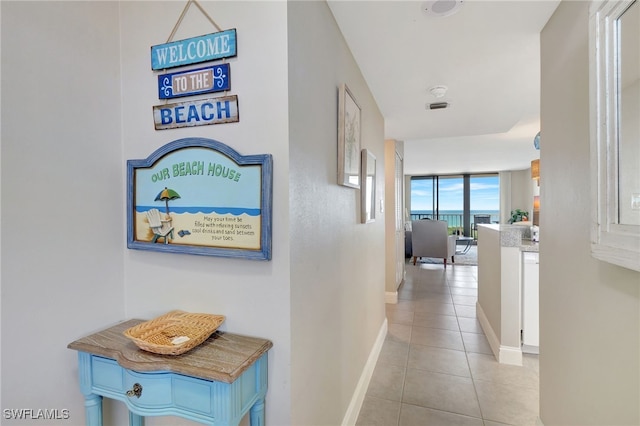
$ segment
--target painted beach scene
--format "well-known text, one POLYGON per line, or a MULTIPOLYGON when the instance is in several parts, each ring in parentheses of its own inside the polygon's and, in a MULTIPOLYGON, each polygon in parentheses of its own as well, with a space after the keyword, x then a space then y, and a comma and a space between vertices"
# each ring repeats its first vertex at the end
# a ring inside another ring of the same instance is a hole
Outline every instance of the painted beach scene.
POLYGON ((220 152, 201 147, 189 147, 169 153, 154 163, 152 167, 136 169, 134 177, 134 237, 136 241, 156 244, 234 248, 253 250, 261 250, 261 165, 240 165, 220 152))

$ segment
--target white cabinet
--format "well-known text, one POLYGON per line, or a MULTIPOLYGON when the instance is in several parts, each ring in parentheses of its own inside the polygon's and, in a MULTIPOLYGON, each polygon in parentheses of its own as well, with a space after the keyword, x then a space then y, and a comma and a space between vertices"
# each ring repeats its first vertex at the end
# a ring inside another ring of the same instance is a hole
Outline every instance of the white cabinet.
POLYGON ((523 252, 522 285, 522 317, 521 321, 522 329, 522 351, 528 353, 539 353, 539 253, 535 252, 523 252))

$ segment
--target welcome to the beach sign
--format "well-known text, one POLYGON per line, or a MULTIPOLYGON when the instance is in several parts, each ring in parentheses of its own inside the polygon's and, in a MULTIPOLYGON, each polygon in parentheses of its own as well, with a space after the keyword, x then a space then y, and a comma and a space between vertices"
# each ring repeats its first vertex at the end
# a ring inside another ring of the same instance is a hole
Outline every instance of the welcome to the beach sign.
POLYGON ((265 260, 271 260, 272 186, 272 156, 268 154, 243 156, 225 144, 211 139, 199 138, 186 138, 173 141, 160 148, 145 159, 127 160, 127 247, 133 249, 265 260))
POLYGON ((152 70, 159 70, 188 65, 232 57, 237 56, 236 29, 231 29, 224 31, 167 43, 158 45, 151 46, 151 62, 152 70))

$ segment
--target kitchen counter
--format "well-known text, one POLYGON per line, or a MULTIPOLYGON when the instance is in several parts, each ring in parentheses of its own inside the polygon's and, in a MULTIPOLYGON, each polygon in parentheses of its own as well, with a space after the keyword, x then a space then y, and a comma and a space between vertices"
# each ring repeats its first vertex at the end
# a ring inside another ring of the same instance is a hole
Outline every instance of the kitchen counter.
POLYGON ((482 227, 488 229, 499 232, 500 236, 500 243, 501 247, 516 247, 525 252, 539 252, 539 243, 537 242, 531 241, 531 230, 528 221, 526 225, 510 224, 479 224, 478 227, 482 227))
POLYGON ((523 239, 521 242, 519 247, 521 252, 539 252, 539 244, 540 243, 531 241, 532 240, 523 239))
POLYGON ((478 224, 478 291, 477 316, 496 358, 500 363, 522 365, 521 334, 521 306, 522 300, 521 285, 523 253, 539 252, 539 243, 530 241, 531 233, 530 223, 520 224, 478 224))

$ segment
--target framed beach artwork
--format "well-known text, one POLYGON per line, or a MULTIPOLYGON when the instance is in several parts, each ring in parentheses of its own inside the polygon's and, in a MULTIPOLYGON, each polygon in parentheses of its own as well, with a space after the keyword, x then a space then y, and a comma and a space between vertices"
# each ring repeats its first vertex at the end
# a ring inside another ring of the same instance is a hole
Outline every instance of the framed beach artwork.
POLYGON ((271 260, 272 186, 272 156, 268 154, 243 156, 225 144, 211 139, 199 138, 186 138, 173 141, 161 147, 145 159, 127 160, 127 247, 132 249, 264 260, 271 260))
POLYGON ((360 188, 360 163, 361 111, 360 107, 346 84, 342 84, 339 89, 338 128, 338 183, 342 185, 354 188, 360 188))
POLYGON ((361 223, 367 223, 375 221, 376 185, 376 158, 371 151, 367 149, 362 149, 362 158, 361 195, 361 223))

